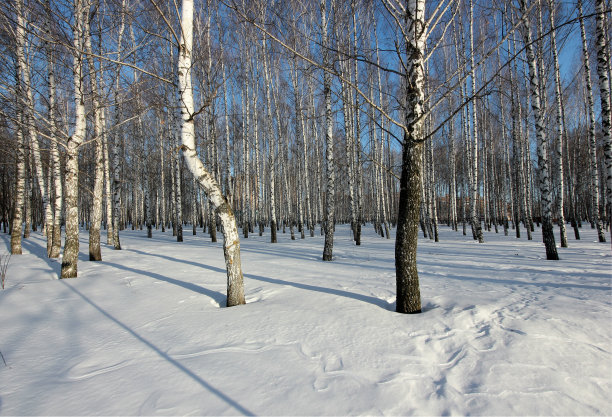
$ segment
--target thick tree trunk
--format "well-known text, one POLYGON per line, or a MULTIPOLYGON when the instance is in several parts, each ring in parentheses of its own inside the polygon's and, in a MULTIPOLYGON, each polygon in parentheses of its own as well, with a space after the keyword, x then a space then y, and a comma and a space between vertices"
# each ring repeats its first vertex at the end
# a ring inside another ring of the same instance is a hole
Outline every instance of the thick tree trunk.
MULTIPOLYGON (((548 260, 559 260, 556 247, 552 222, 552 206, 548 168, 547 141, 544 123, 544 109, 540 107, 540 88, 536 58, 534 52, 532 42, 531 31, 527 16, 524 16, 523 34, 524 38, 529 69, 529 74, 531 90, 531 102, 535 120, 535 126, 537 142, 538 172, 538 180, 541 204, 542 229, 543 239, 546 249, 546 255, 548 260)), ((521 0, 522 9, 526 11, 525 1, 521 0)))
POLYGON ((181 20, 182 26, 182 33, 178 65, 180 106, 181 112, 181 140, 184 159, 188 168, 198 181, 206 193, 222 223, 224 235, 224 253, 227 272, 227 306, 245 304, 242 272, 240 257, 240 244, 238 231, 233 212, 228 202, 224 197, 220 187, 213 177, 204 167, 196 152, 195 135, 193 93, 191 81, 193 26, 193 0, 182 0, 181 20))
POLYGON ((420 212, 423 145, 423 123, 422 116, 424 100, 424 60, 425 34, 424 26, 425 0, 416 0, 408 3, 406 13, 406 67, 405 98, 406 102, 405 115, 406 129, 402 149, 402 163, 400 183, 400 192, 395 254, 397 301, 396 299, 396 311, 402 313, 421 313, 421 301, 417 265, 417 248, 419 217, 420 212))
POLYGON ((84 139, 86 131, 86 117, 83 92, 84 86, 83 55, 79 52, 83 50, 83 21, 87 8, 85 2, 81 0, 75 0, 75 20, 73 30, 73 42, 75 50, 73 52, 73 67, 75 103, 75 129, 73 134, 68 140, 66 150, 66 165, 65 169, 66 175, 65 201, 66 213, 66 236, 61 268, 61 278, 77 278, 77 266, 79 250, 79 219, 78 196, 79 165, 78 156, 79 147, 84 139))

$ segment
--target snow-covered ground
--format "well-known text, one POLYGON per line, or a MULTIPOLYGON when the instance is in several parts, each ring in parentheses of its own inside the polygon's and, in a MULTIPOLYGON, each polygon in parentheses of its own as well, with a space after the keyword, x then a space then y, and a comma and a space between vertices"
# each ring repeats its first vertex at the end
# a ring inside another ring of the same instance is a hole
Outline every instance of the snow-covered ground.
MULTIPOLYGON (((546 261, 539 232, 531 242, 485 232, 485 244, 442 227, 440 243, 419 240, 419 266, 424 312, 418 316, 394 313, 394 242, 375 236, 371 226, 365 227, 362 247, 352 246, 347 226, 337 226, 333 263, 322 263, 322 237, 294 241, 279 233, 279 243, 271 245, 267 234, 241 241, 247 305, 224 309, 226 284, 221 246, 202 234, 185 234, 185 243, 176 243, 169 232, 154 231, 153 239, 146 239, 146 231, 122 231, 122 252, 104 246, 102 263, 87 262, 87 233, 82 233, 79 279, 57 280, 59 262, 44 257, 44 242, 39 232, 24 241, 24 255, 11 257, 6 289, 0 292, 0 348, 7 365, 0 360, 0 414, 5 415, 420 415, 612 415, 612 257, 609 243, 600 244, 590 227, 582 228, 582 241, 570 240, 570 248, 559 250, 561 261, 546 261)), ((8 250, 9 235, 1 234, 0 253, 8 250)))

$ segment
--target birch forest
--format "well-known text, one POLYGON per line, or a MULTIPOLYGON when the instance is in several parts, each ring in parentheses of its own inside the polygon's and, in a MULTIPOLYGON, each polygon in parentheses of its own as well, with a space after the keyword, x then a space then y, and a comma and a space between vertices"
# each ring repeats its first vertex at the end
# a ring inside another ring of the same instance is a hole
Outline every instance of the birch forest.
POLYGON ((333 263, 334 225, 350 223, 355 246, 368 253, 360 234, 371 227, 385 240, 394 229, 398 313, 421 312, 417 258, 417 238, 439 239, 438 227, 445 225, 486 245, 488 231, 530 241, 535 228, 542 228, 542 252, 551 263, 563 256, 563 247, 580 244, 581 227, 596 228, 599 241, 609 249, 612 212, 611 71, 611 6, 608 0, 310 0, 8 0, 0 8, 0 229, 11 236, 11 253, 17 256, 32 230, 46 235, 48 257, 62 258, 58 278, 78 278, 78 251, 89 253, 89 261, 103 261, 103 250, 121 250, 121 232, 129 227, 152 239, 159 233, 173 233, 179 246, 187 233, 222 241, 228 281, 228 306, 245 303, 239 243, 254 234, 269 237, 270 245, 283 245, 281 235, 293 240, 325 235, 320 260, 333 263), (89 235, 89 248, 79 248, 79 235, 89 235))

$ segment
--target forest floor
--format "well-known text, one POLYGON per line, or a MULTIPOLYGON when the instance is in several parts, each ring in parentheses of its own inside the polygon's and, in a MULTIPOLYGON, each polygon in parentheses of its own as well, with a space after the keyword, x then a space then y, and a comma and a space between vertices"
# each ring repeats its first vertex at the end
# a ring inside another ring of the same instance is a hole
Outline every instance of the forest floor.
MULTIPOLYGON (((595 232, 585 224, 580 242, 570 238, 570 248, 559 248, 560 261, 547 261, 538 230, 531 241, 486 231, 484 245, 443 226, 439 243, 419 239, 419 269, 424 312, 415 316, 395 313, 394 234, 390 240, 377 237, 368 224, 361 247, 353 246, 348 226, 337 226, 333 262, 321 262, 323 237, 291 241, 288 234, 279 234, 279 244, 269 244, 269 233, 241 240, 247 305, 225 309, 226 281, 221 243, 211 243, 208 235, 185 229, 185 241, 177 244, 169 232, 154 231, 153 239, 146 239, 146 231, 123 231, 121 252, 104 245, 102 262, 87 262, 87 232, 82 232, 78 279, 57 280, 61 261, 46 258, 44 241, 39 231, 23 242, 24 254, 10 259, 5 290, 0 290, 0 415, 569 415, 612 415, 612 255, 610 243, 598 243, 595 232)), ((1 234, 0 253, 8 251, 10 235, 1 234)))

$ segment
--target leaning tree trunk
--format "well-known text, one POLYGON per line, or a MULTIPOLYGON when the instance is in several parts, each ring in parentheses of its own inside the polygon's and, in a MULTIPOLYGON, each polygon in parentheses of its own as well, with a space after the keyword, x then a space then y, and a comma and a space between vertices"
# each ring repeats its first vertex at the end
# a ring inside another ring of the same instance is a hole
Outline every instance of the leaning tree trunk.
MULTIPOLYGON (((537 142, 538 172, 538 183, 540 192, 541 206, 542 228, 543 239, 546 249, 546 255, 548 260, 559 260, 557 252, 552 222, 552 206, 548 166, 547 145, 547 141, 545 127, 544 123, 545 111, 540 105, 540 89, 536 58, 533 49, 531 31, 527 15, 524 18, 523 34, 529 68, 529 73, 531 92, 531 102, 535 120, 535 126, 537 142)), ((526 11, 525 0, 521 0, 522 9, 526 11)))
POLYGON ((36 177, 36 181, 41 195, 45 217, 45 223, 44 228, 48 240, 52 240, 51 227, 53 214, 49 204, 48 193, 48 187, 45 186, 45 182, 38 140, 34 115, 35 109, 35 104, 33 96, 33 88, 30 77, 30 67, 26 59, 26 53, 27 49, 25 28, 26 26, 24 5, 22 0, 16 2, 17 10, 16 53, 17 62, 21 76, 22 83, 21 98, 24 102, 22 109, 23 113, 23 117, 27 127, 27 132, 29 136, 29 143, 34 164, 34 170, 36 177))
MULTIPOLYGON (((603 142, 604 146, 605 173, 606 179, 606 211, 608 214, 608 223, 612 222, 612 125, 611 112, 609 74, 610 66, 606 33, 604 18, 605 8, 605 2, 602 0, 596 0, 596 28, 597 50, 597 70, 599 79, 601 106, 603 142)), ((612 225, 610 225, 611 240, 612 242, 612 225)))
POLYGON ((65 170, 66 174, 65 183, 66 236, 61 268, 61 278, 77 278, 77 266, 79 250, 79 221, 78 198, 78 186, 79 174, 78 153, 79 147, 83 141, 86 131, 86 117, 83 92, 84 88, 83 57, 82 51, 83 41, 83 21, 86 8, 83 1, 77 0, 75 4, 75 21, 73 31, 73 42, 75 50, 73 52, 73 67, 75 103, 75 130, 72 136, 68 139, 66 149, 66 165, 65 170))
POLYGON ((404 140, 402 146, 402 163, 400 183, 400 192, 395 250, 396 282, 397 295, 396 311, 402 313, 421 313, 421 301, 417 265, 417 247, 421 194, 422 161, 423 147, 423 122, 422 118, 424 98, 424 61, 425 35, 424 26, 425 0, 417 0, 409 3, 405 18, 406 66, 405 99, 406 99, 404 140))
POLYGON ((181 141, 184 159, 188 168, 198 181, 206 193, 222 223, 224 236, 224 253, 227 272, 227 306, 245 304, 242 272, 240 257, 240 240, 233 211, 222 193, 220 186, 206 169, 196 153, 195 136, 193 92, 191 81, 193 30, 193 0, 182 0, 181 21, 183 27, 178 62, 179 102, 181 113, 181 141))

